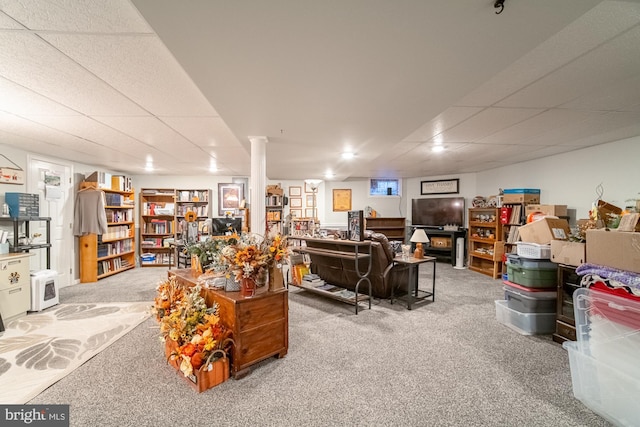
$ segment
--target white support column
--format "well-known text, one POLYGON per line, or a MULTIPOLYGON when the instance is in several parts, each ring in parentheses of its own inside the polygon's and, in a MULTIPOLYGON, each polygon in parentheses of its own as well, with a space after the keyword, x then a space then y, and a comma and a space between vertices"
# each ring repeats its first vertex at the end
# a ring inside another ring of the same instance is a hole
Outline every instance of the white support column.
POLYGON ((250 187, 250 204, 251 232, 264 235, 266 230, 266 213, 265 200, 266 178, 266 144, 269 140, 264 136, 253 136, 249 138, 251 145, 251 174, 249 187, 250 187))

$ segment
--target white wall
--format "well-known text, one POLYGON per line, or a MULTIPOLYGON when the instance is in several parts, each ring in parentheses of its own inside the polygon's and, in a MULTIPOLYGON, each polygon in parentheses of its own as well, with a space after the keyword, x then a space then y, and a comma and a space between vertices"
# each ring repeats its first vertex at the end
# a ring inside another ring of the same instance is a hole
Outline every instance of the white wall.
POLYGON ((604 191, 602 199, 623 209, 627 204, 624 200, 640 198, 640 137, 627 139, 554 156, 512 165, 483 172, 477 174, 477 194, 486 196, 496 194, 499 188, 539 188, 541 192, 541 204, 564 204, 573 211, 572 220, 588 217, 588 211, 598 196, 597 187, 602 184, 604 191))

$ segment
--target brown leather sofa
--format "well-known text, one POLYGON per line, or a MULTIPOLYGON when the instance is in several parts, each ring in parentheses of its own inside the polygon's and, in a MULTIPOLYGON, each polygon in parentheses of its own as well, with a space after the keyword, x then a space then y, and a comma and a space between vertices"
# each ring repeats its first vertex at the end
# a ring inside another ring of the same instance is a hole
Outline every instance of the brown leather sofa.
MULTIPOLYGON (((379 233, 373 233, 367 230, 364 238, 371 241, 371 258, 372 266, 369 277, 372 287, 372 295, 377 298, 390 298, 392 286, 396 295, 405 293, 408 280, 408 269, 403 266, 393 264, 394 253, 386 235, 379 233), (404 291, 398 292, 398 288, 404 291)), ((310 252, 311 266, 311 271, 317 274, 328 283, 346 288, 353 291, 359 279, 355 267, 355 261, 310 252)), ((307 241, 307 247, 337 251, 353 252, 353 246, 341 244, 339 240, 319 240, 307 241)), ((368 266, 368 259, 358 261, 360 271, 365 272, 368 266)), ((368 290, 365 281, 360 285, 359 292, 366 294, 368 290)), ((366 252, 366 248, 361 249, 366 252)))

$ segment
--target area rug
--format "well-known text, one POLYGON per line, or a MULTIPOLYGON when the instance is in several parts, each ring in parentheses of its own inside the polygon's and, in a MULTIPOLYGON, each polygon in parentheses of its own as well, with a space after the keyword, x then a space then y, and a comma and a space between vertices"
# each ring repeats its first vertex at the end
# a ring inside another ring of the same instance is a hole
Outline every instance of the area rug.
POLYGON ((0 404, 24 404, 50 386, 68 374, 117 340, 150 316, 151 301, 131 303, 81 304, 61 304, 39 313, 31 313, 5 324, 6 331, 0 335, 0 404))

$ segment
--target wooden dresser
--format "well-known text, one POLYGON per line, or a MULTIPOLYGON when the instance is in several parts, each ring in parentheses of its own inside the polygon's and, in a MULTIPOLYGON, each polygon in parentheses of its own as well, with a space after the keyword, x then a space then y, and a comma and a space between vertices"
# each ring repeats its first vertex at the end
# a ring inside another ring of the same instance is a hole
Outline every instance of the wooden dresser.
MULTIPOLYGON (((288 349, 288 291, 284 289, 269 292, 266 286, 257 289, 256 294, 251 298, 242 297, 239 292, 227 292, 223 290, 203 289, 205 300, 208 306, 215 302, 219 304, 221 322, 233 332, 233 338, 236 344, 233 351, 231 368, 233 377, 237 379, 249 373, 250 367, 258 362, 273 356, 280 358, 286 356, 288 349)), ((179 283, 188 286, 195 286, 198 277, 189 269, 168 270, 169 277, 175 276, 179 283)))

